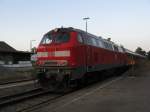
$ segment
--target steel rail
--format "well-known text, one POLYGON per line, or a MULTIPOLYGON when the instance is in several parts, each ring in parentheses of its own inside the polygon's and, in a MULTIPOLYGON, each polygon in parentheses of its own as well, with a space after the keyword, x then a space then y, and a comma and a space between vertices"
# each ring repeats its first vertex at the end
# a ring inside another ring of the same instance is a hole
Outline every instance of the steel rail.
POLYGON ((32 81, 36 81, 36 79, 24 79, 26 80, 22 80, 10 81, 0 83, 0 87, 1 86, 9 84, 14 84, 19 83, 32 81))
POLYGON ((34 90, 22 93, 8 96, 1 97, 0 100, 0 107, 2 107, 7 106, 7 105, 16 103, 30 98, 33 97, 35 97, 46 93, 49 91, 42 91, 42 89, 40 88, 36 89, 34 89, 34 90))

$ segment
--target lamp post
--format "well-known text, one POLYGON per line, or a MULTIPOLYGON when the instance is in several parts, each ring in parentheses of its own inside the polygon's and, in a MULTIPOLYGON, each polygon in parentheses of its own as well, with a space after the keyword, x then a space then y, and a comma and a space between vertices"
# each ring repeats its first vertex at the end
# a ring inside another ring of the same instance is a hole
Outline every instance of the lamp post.
POLYGON ((30 40, 30 50, 32 53, 32 42, 37 40, 30 40))
POLYGON ((87 22, 90 18, 89 17, 86 17, 82 19, 86 21, 86 32, 87 34, 87 29, 88 25, 87 27, 87 22))

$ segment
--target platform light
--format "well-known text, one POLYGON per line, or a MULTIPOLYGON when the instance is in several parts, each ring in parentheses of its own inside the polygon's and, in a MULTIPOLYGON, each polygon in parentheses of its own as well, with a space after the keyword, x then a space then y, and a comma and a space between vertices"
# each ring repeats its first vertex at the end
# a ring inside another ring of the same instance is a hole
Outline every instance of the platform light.
POLYGON ((88 28, 87 23, 87 22, 90 18, 89 17, 86 17, 82 19, 86 21, 86 33, 87 31, 87 26, 88 28))
POLYGON ((70 56, 70 51, 68 50, 64 50, 66 51, 55 51, 54 54, 55 57, 66 57, 70 56))
POLYGON ((30 40, 30 50, 32 53, 32 42, 37 40, 30 40))

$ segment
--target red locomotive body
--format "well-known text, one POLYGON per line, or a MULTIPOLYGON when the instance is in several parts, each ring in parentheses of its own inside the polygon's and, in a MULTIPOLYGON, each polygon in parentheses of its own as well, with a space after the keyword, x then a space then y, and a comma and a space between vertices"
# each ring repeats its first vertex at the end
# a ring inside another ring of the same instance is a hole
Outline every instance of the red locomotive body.
POLYGON ((119 46, 112 42, 85 32, 81 30, 72 28, 59 28, 51 31, 45 34, 37 50, 37 62, 36 62, 39 80, 42 85, 52 87, 57 87, 60 85, 68 84, 76 80, 83 78, 86 73, 89 72, 105 70, 120 67, 124 67, 128 65, 128 57, 125 52, 125 50, 123 47, 119 46))

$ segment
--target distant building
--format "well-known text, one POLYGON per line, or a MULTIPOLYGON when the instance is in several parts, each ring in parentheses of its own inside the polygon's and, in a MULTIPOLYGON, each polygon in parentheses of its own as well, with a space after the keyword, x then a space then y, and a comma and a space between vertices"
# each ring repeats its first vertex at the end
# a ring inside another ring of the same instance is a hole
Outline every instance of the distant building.
POLYGON ((30 61, 31 53, 30 52, 20 51, 17 50, 12 47, 6 43, 2 41, 0 41, 0 64, 17 64, 22 61, 22 62, 26 61, 30 61))

